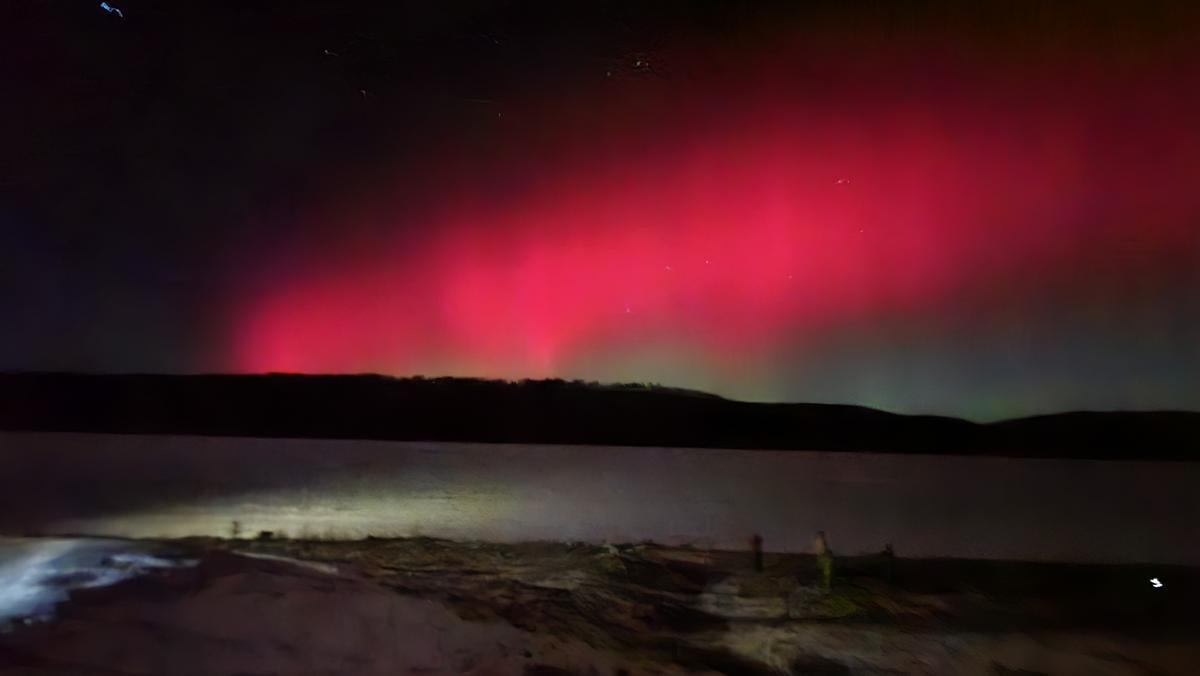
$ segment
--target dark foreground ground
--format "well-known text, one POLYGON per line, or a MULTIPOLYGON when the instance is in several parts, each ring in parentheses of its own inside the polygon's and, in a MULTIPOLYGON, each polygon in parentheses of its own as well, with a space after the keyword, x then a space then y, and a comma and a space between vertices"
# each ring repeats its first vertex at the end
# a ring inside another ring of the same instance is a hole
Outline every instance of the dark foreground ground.
POLYGON ((1199 568, 1153 566, 1081 566, 952 560, 891 560, 886 555, 837 559, 833 589, 822 590, 813 556, 766 554, 759 572, 750 553, 653 546, 593 546, 549 543, 498 545, 419 539, 320 541, 191 539, 160 544, 198 562, 194 567, 165 569, 114 586, 75 591, 53 620, 0 634, 0 672, 8 674, 672 674, 1190 674, 1200 662, 1199 568))

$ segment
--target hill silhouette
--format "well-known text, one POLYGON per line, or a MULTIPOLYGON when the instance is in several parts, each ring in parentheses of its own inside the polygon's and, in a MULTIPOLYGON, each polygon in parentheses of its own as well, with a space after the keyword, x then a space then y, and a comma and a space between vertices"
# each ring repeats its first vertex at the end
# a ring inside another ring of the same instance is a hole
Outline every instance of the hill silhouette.
POLYGON ((1089 458, 1190 460, 1200 458, 1200 412, 1083 412, 1049 415, 984 424, 949 417, 901 415, 850 405, 748 403, 687 390, 630 384, 612 385, 556 380, 505 381, 461 378, 397 378, 375 375, 98 375, 55 373, 0 373, 0 428, 7 430, 274 437, 348 438, 363 439, 813 450, 1089 458))

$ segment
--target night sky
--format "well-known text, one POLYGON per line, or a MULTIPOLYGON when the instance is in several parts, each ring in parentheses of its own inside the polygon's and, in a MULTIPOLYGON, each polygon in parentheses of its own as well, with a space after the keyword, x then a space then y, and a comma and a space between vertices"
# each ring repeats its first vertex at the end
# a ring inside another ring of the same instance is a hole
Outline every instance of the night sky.
POLYGON ((117 372, 347 372, 659 382, 750 400, 840 402, 985 419, 1076 409, 1200 409, 1200 10, 1192 3, 1043 3, 401 2, 113 2, 123 19, 88 1, 35 1, 6 6, 0 53, 0 369, 117 372))

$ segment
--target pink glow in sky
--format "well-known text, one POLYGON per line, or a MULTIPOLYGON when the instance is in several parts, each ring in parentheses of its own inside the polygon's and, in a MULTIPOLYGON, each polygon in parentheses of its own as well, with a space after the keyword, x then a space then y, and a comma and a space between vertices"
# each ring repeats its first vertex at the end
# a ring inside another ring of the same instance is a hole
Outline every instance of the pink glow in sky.
POLYGON ((1050 72, 970 68, 929 76, 910 66, 867 78, 856 63, 844 67, 849 79, 831 86, 799 85, 781 67, 735 86, 727 78, 675 86, 672 95, 635 103, 586 88, 552 115, 498 124, 500 159, 427 196, 433 208, 389 212, 395 229, 351 246, 313 241, 319 265, 288 265, 238 299, 231 350, 235 368, 244 371, 451 373, 504 377, 598 375, 589 365, 596 354, 617 362, 649 350, 678 350, 694 369, 725 373, 742 369, 748 355, 800 359, 826 336, 935 312, 967 312, 982 297, 1115 292, 1122 278, 1195 260, 1195 218, 1200 211, 1200 142, 1191 130, 1200 114, 1196 96, 1178 89, 1177 74, 1157 75, 1153 67, 1113 74, 1100 62, 1050 72), (512 189, 472 192, 471 184, 494 186, 499 180, 512 189))

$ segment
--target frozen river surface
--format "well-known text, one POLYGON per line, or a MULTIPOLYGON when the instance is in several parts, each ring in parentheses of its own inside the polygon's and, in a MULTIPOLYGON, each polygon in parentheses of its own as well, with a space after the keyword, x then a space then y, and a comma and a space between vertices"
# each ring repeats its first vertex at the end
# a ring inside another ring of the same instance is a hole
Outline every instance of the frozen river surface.
POLYGON ((814 531, 825 530, 836 552, 875 552, 890 542, 900 556, 944 556, 1098 562, 1200 563, 1200 464, 663 448, 646 448, 22 433, 0 433, 0 534, 77 534, 126 536, 257 535, 261 530, 293 536, 345 537, 411 535, 502 541, 539 539, 624 542, 645 540, 739 549, 757 532, 769 550, 806 550, 814 531))

